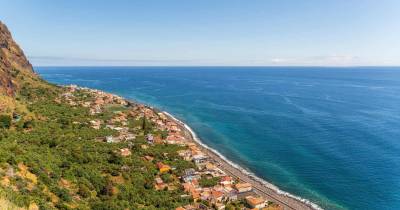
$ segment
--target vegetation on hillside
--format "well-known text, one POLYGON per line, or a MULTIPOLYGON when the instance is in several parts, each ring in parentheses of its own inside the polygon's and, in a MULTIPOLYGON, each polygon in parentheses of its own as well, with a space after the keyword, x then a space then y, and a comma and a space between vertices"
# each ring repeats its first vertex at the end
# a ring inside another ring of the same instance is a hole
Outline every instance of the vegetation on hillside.
MULTIPOLYGON (((175 169, 162 175, 163 180, 173 183, 184 170, 194 166, 191 162, 183 161, 176 152, 184 148, 177 145, 157 145, 147 148, 140 146, 146 143, 144 134, 162 132, 155 130, 145 118, 130 119, 129 127, 137 136, 134 142, 109 143, 96 140, 115 134, 114 130, 106 128, 93 129, 88 122, 96 118, 110 120, 115 110, 111 109, 95 116, 91 115, 88 108, 79 106, 71 106, 66 103, 57 101, 65 89, 48 85, 38 85, 24 84, 17 96, 18 100, 26 106, 26 112, 16 113, 19 119, 13 119, 11 115, 0 115, 0 186, 10 200, 15 204, 22 207, 27 207, 33 203, 43 209, 163 209, 172 209, 190 202, 190 198, 182 198, 183 190, 179 187, 162 190, 155 189, 154 180, 159 174, 155 163, 162 161, 175 169), (118 151, 122 148, 130 148, 131 154, 123 157, 118 151), (155 158, 151 161, 145 160, 143 156, 150 156, 155 158)), ((79 92, 75 97, 89 98, 89 96, 79 92)), ((129 110, 123 107, 119 111, 129 110)))

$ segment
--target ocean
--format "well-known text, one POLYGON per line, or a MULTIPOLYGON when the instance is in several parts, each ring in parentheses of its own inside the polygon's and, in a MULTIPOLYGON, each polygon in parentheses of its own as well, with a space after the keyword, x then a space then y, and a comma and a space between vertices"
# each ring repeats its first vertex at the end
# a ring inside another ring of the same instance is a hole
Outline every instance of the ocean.
POLYGON ((283 190, 311 201, 326 209, 400 209, 400 67, 219 67, 35 67, 36 71, 47 81, 59 84, 74 84, 106 91, 162 109, 172 114, 190 126, 205 144, 219 152, 227 158, 283 190))

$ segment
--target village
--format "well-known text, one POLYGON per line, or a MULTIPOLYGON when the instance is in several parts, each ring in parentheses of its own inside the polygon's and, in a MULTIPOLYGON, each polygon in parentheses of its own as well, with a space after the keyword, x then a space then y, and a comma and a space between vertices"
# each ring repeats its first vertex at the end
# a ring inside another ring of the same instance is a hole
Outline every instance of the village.
MULTIPOLYGON (((255 192, 251 184, 240 180, 229 175, 220 168, 217 162, 204 153, 201 147, 194 142, 191 136, 189 136, 184 127, 166 114, 155 109, 141 104, 130 102, 118 96, 98 90, 78 87, 74 85, 65 86, 66 90, 58 100, 63 100, 72 106, 80 106, 88 108, 91 116, 96 116, 104 112, 107 106, 114 105, 128 108, 123 111, 116 109, 108 120, 104 120, 100 117, 89 120, 90 126, 94 129, 99 129, 104 128, 113 130, 115 134, 98 139, 96 141, 103 141, 108 143, 129 142, 128 145, 133 145, 138 135, 143 135, 145 139, 145 144, 140 145, 141 149, 145 150, 155 145, 161 145, 166 144, 175 145, 179 145, 186 149, 178 151, 179 156, 186 161, 193 162, 196 167, 186 169, 182 175, 178 177, 179 183, 167 183, 161 178, 166 174, 174 174, 174 167, 162 162, 155 163, 160 175, 156 177, 154 181, 154 187, 158 190, 173 190, 178 187, 183 189, 185 193, 180 196, 185 197, 191 197, 195 203, 176 208, 176 210, 209 209, 216 209, 220 210, 225 209, 227 204, 231 202, 238 202, 243 204, 242 209, 255 209, 276 210, 285 209, 280 205, 268 200, 255 192), (149 122, 152 126, 152 131, 139 134, 135 130, 139 131, 140 127, 136 127, 133 131, 129 126, 131 118, 137 120, 145 118, 142 126, 149 122), (82 92, 87 94, 91 97, 78 97, 82 92)), ((131 155, 130 146, 121 149, 117 152, 123 157, 127 157, 131 155)), ((154 158, 150 156, 145 156, 144 159, 152 162, 154 158)))

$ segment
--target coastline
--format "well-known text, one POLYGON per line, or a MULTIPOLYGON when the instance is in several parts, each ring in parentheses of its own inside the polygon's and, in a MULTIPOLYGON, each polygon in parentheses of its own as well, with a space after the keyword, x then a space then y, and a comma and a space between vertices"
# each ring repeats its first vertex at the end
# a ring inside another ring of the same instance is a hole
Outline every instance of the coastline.
MULTIPOLYGON (((277 203, 282 205, 284 210, 324 210, 320 206, 308 200, 291 194, 281 190, 276 186, 255 175, 255 174, 247 170, 230 160, 214 149, 203 143, 191 127, 166 111, 157 108, 143 102, 136 101, 131 99, 127 99, 116 94, 110 93, 113 95, 120 98, 126 102, 128 107, 134 104, 143 105, 157 113, 163 113, 172 121, 173 121, 184 131, 185 139, 197 145, 210 159, 213 162, 223 171, 228 175, 240 180, 251 184, 255 193, 277 203)), ((97 90, 92 88, 83 87, 81 88, 92 90, 97 90)))
MULTIPOLYGON (((186 134, 189 140, 199 146, 203 151, 206 154, 226 173, 234 177, 246 182, 251 183, 256 193, 282 205, 286 209, 301 210, 299 209, 318 210, 323 210, 320 206, 308 200, 291 194, 287 192, 281 190, 276 186, 255 175, 254 173, 250 172, 237 164, 231 161, 224 156, 216 150, 204 144, 194 131, 189 126, 166 111, 161 111, 168 117, 182 127, 186 134)), ((154 109, 153 107, 150 108, 154 109)))

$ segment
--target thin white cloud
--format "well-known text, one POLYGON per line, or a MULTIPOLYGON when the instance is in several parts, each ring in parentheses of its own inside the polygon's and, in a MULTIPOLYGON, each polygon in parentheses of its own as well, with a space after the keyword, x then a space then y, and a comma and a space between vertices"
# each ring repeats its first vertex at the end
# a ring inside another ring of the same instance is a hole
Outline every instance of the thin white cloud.
POLYGON ((117 59, 83 58, 48 56, 28 56, 34 66, 40 66, 369 66, 386 64, 387 65, 393 65, 393 62, 374 62, 373 59, 351 55, 337 54, 333 54, 331 55, 322 56, 286 57, 275 57, 260 59, 247 60, 231 59, 227 58, 223 60, 211 59, 169 59, 163 58, 141 59, 117 59))

